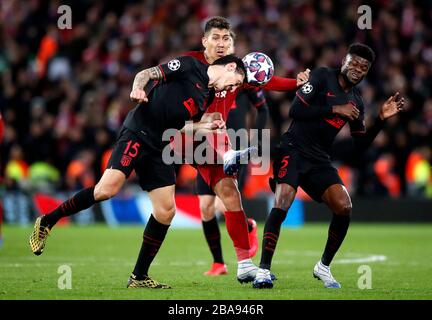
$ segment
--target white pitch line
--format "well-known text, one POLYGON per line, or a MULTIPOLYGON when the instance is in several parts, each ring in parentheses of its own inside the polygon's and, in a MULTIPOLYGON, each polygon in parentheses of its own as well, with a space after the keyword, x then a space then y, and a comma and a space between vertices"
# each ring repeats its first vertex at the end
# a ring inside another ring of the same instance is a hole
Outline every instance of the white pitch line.
MULTIPOLYGON (((340 264, 350 264, 361 263, 378 262, 382 262, 387 260, 387 256, 378 254, 349 252, 347 252, 341 255, 346 258, 335 259, 333 263, 340 264)), ((282 255, 287 256, 302 256, 309 257, 314 256, 319 257, 322 253, 318 251, 312 251, 308 250, 302 251, 290 250, 286 250, 281 252, 282 255)))
POLYGON ((359 258, 341 259, 338 259, 333 262, 333 263, 338 264, 348 264, 363 263, 378 262, 382 262, 387 260, 387 257, 384 255, 372 255, 368 256, 359 258))

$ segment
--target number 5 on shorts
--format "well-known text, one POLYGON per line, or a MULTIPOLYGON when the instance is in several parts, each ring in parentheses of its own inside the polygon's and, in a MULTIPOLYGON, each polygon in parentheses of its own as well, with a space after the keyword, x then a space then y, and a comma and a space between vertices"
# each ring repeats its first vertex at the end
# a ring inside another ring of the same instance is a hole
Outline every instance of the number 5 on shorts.
POLYGON ((282 165, 280 169, 285 169, 288 165, 290 156, 286 156, 282 159, 281 163, 282 165))
POLYGON ((285 156, 281 161, 282 166, 280 167, 278 175, 279 178, 282 178, 286 175, 287 171, 286 166, 287 168, 289 161, 289 157, 291 156, 285 156))

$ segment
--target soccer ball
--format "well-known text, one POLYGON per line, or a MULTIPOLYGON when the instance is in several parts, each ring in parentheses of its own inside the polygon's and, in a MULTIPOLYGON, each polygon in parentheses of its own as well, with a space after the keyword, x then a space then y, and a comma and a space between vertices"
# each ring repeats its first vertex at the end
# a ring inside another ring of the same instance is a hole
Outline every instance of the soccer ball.
POLYGON ((247 71, 247 83, 256 86, 260 86, 265 84, 270 81, 274 73, 274 66, 272 61, 266 54, 259 52, 253 52, 248 54, 242 59, 244 64, 247 71))

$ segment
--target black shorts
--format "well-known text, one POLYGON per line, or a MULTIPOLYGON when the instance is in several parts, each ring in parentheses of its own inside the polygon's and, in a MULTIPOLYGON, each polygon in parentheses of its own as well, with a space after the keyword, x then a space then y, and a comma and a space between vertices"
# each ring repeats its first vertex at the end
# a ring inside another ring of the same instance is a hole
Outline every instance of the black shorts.
POLYGON ((334 184, 339 184, 344 185, 336 169, 331 164, 329 161, 323 161, 315 160, 302 156, 299 151, 294 147, 286 144, 282 144, 277 147, 275 160, 273 166, 273 178, 270 179, 270 186, 274 192, 276 183, 285 183, 296 189, 299 186, 314 200, 318 202, 322 202, 322 196, 327 189, 329 187, 334 184))
POLYGON ((211 195, 215 196, 215 194, 211 187, 208 185, 202 177, 200 173, 198 171, 195 184, 195 194, 198 195, 211 195))
POLYGON ((133 131, 123 127, 118 135, 116 143, 111 156, 109 160, 107 168, 121 170, 128 178, 134 169, 138 177, 141 188, 146 191, 150 191, 154 189, 175 184, 176 178, 174 165, 165 164, 162 160, 162 153, 149 146, 146 142, 142 141, 133 131))

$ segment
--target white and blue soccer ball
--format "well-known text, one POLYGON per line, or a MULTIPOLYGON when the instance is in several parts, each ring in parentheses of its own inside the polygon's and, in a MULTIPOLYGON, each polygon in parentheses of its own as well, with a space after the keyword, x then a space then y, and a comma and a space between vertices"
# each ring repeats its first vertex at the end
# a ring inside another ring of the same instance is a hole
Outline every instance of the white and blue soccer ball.
POLYGON ((269 82, 272 77, 274 73, 274 66, 272 61, 266 54, 259 52, 251 52, 242 59, 246 69, 247 73, 246 78, 247 76, 247 83, 256 86, 260 86, 265 84, 269 82))

